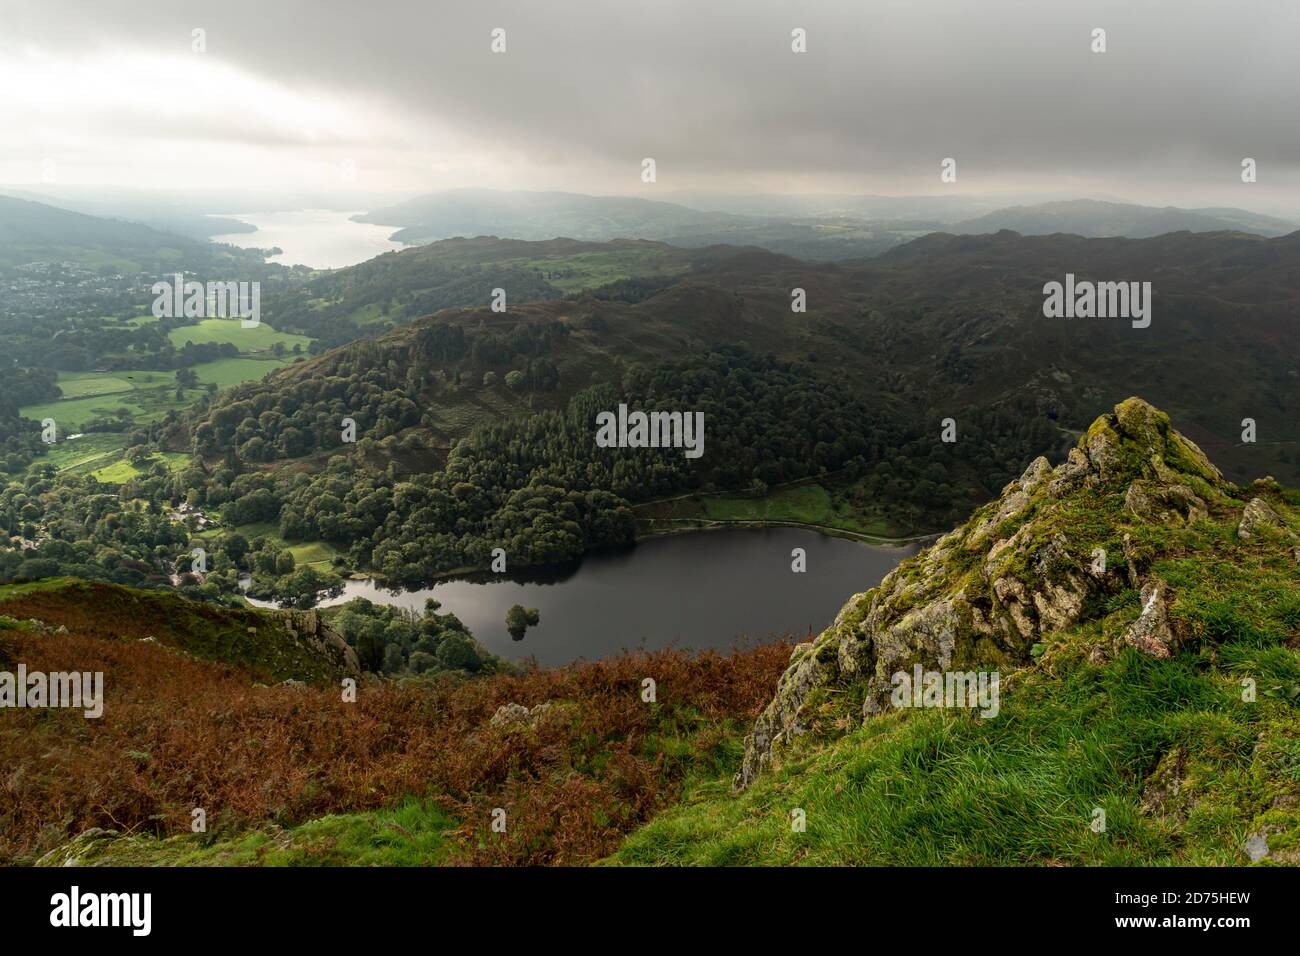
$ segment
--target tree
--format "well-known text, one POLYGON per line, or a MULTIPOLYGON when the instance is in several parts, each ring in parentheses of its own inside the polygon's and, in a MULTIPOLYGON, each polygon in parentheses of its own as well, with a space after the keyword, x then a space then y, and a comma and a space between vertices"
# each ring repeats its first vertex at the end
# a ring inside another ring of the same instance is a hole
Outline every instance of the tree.
POLYGON ((540 618, 539 611, 535 608, 526 608, 516 603, 508 611, 506 615, 506 626, 514 641, 522 640, 528 627, 538 625, 540 618))
POLYGON ((444 669, 472 672, 477 670, 481 663, 477 652, 472 643, 468 638, 458 635, 452 635, 441 641, 436 654, 437 659, 444 669))
POLYGON ((415 673, 423 673, 427 671, 438 669, 438 659, 432 654, 422 650, 416 650, 410 654, 407 665, 409 670, 415 673))
POLYGON ((281 606, 302 609, 314 607, 322 597, 335 597, 343 592, 343 580, 333 573, 322 573, 309 566, 302 566, 278 581, 275 588, 275 592, 281 606))
POLYGON ((153 453, 151 449, 145 445, 137 445, 127 449, 126 456, 128 462, 134 466, 141 466, 151 458, 153 453))
POLYGON ((228 532, 221 539, 220 545, 222 549, 234 563, 239 564, 250 549, 249 542, 243 534, 236 532, 228 532))

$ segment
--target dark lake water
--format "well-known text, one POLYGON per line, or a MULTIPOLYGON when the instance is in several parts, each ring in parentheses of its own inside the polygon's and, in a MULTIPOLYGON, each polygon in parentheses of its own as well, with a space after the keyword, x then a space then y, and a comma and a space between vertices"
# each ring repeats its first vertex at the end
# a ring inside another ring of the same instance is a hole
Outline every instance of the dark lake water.
POLYGON ((794 528, 757 528, 687 534, 651 539, 626 550, 589 555, 572 568, 553 573, 450 580, 422 590, 392 593, 367 580, 348 581, 345 595, 326 604, 338 604, 357 596, 379 603, 422 609, 426 598, 433 597, 461 619, 485 648, 511 659, 533 656, 542 665, 560 665, 582 657, 597 658, 636 648, 656 649, 672 645, 693 649, 727 649, 737 642, 756 643, 790 634, 801 640, 827 626, 851 594, 871 588, 917 547, 877 547, 794 528), (515 603, 540 610, 540 622, 519 641, 511 639, 504 622, 507 610, 515 603), (807 552, 807 572, 791 572, 791 551, 798 546, 807 552))

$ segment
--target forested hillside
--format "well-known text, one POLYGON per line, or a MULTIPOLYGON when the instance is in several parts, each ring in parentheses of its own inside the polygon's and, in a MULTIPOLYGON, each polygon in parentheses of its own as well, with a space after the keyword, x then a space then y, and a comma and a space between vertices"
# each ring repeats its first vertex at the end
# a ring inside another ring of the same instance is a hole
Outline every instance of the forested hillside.
POLYGON ((445 310, 291 364, 132 433, 141 454, 193 455, 188 468, 145 474, 88 495, 79 477, 46 475, 8 491, 5 530, 37 545, 4 555, 7 575, 70 569, 120 582, 171 576, 172 560, 157 549, 178 548, 188 533, 155 516, 158 534, 118 534, 110 553, 84 503, 94 501, 139 528, 140 500, 204 509, 226 528, 258 528, 203 585, 207 594, 233 594, 239 574, 254 573, 256 593, 295 602, 338 585, 332 571, 378 572, 394 583, 417 584, 440 572, 483 567, 494 547, 508 550, 513 566, 571 560, 594 547, 628 542, 635 532, 631 506, 689 493, 726 492, 760 496, 791 481, 812 480, 886 536, 933 532, 993 493, 1038 453, 1059 458, 1098 402, 1119 400, 1138 379, 1186 431, 1240 475, 1262 470, 1296 481, 1297 341, 1292 316, 1300 291, 1297 238, 1181 233, 1144 240, 1025 237, 1005 232, 989 236, 929 236, 875 259, 829 264, 806 263, 758 249, 713 248, 689 254, 652 243, 454 241, 385 256, 337 274, 342 305, 310 311, 346 323, 380 302, 385 276, 421 276, 481 295, 478 307, 445 310), (1141 330, 1122 320, 1053 320, 1042 315, 1042 287, 1066 274, 1153 277, 1153 322, 1141 330), (707 438, 699 461, 662 450, 648 454, 595 448, 595 415, 620 405, 704 412, 707 438), (553 288, 574 284, 564 298, 521 304, 499 282, 514 271, 553 288), (282 553, 316 541, 328 546, 334 567, 295 568, 282 553), (1225 374, 1204 382, 1195 370, 1206 349, 1218 355, 1225 374), (488 307, 497 288, 504 290, 504 311, 488 307), (1241 441, 1248 420, 1256 440, 1241 441))

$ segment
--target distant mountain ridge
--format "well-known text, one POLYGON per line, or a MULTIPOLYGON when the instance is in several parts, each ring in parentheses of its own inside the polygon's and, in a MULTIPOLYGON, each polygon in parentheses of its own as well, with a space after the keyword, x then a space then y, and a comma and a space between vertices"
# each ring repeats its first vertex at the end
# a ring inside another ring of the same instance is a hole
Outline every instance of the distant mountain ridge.
POLYGON ((459 189, 427 194, 355 217, 360 222, 398 227, 392 238, 412 245, 454 237, 494 236, 535 241, 561 237, 596 242, 618 239, 650 239, 688 247, 716 244, 755 245, 804 259, 839 260, 875 255, 931 232, 984 233, 1008 229, 1027 235, 1066 233, 1089 237, 1147 238, 1173 232, 1239 231, 1270 237, 1284 235, 1300 227, 1283 219, 1232 208, 1185 209, 1083 199, 996 208, 969 219, 970 213, 990 207, 991 201, 964 197, 782 196, 720 196, 686 193, 666 201, 620 196, 596 196, 566 192, 511 192, 482 189, 459 189))
POLYGON ((261 264, 263 256, 253 251, 237 250, 139 223, 91 215, 35 201, 0 194, 0 267, 10 267, 38 261, 66 261, 93 267, 104 265, 173 272, 181 266, 193 269, 232 259, 261 264))
POLYGON ((1300 225, 1281 219, 1233 208, 1184 209, 1177 207, 1152 207, 1133 204, 1079 199, 1033 205, 1008 207, 956 223, 946 231, 960 234, 996 232, 1007 229, 1026 235, 1046 235, 1056 233, 1068 233, 1088 237, 1112 237, 1147 238, 1179 231, 1201 232, 1238 231, 1270 237, 1282 236, 1300 229, 1300 225))
POLYGON ((527 240, 561 238, 602 241, 618 238, 659 239, 700 228, 716 228, 743 221, 744 217, 723 213, 704 212, 674 203, 627 197, 594 196, 567 192, 505 192, 483 189, 457 189, 428 194, 356 217, 356 221, 402 227, 391 238, 401 242, 416 243, 462 236, 467 237, 488 235, 527 240))

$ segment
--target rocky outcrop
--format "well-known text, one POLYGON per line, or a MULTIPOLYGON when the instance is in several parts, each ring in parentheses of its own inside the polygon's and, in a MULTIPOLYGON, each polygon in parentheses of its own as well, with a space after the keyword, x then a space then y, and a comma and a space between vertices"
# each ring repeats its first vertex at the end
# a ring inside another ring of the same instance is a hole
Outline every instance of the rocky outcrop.
POLYGON ((360 677, 361 673, 360 661, 354 650, 317 610, 301 611, 282 611, 274 612, 282 622, 287 633, 299 642, 324 658, 340 671, 348 675, 360 677))
POLYGON ((1215 502, 1224 501, 1230 486, 1199 448, 1172 428, 1166 415, 1134 397, 1095 421, 1062 464, 1054 468, 1040 457, 972 519, 890 573, 878 587, 852 597, 829 627, 811 643, 798 646, 772 700, 755 721, 734 786, 742 789, 781 758, 784 750, 835 710, 833 702, 861 695, 863 720, 888 708, 893 675, 919 664, 928 670, 1017 667, 1032 660, 1032 649, 1044 637, 1077 624, 1092 597, 1142 585, 1142 610, 1125 640, 1147 653, 1167 657, 1175 643, 1166 612, 1166 588, 1157 579, 1141 578, 1143 555, 1121 528, 1124 523, 1191 523, 1207 516, 1215 502))
POLYGON ((547 701, 530 708, 524 705, 512 702, 501 705, 489 720, 490 727, 508 730, 531 729, 535 730, 541 721, 545 720, 555 709, 553 702, 547 701))
POLYGON ((1243 540, 1249 541, 1258 536, 1261 528, 1267 527, 1281 531, 1285 528, 1285 524, 1280 515, 1262 498, 1256 497, 1250 500, 1245 508, 1237 530, 1238 536, 1243 540))
POLYGON ((1124 634, 1124 641, 1138 650, 1151 656, 1163 659, 1170 657, 1175 640, 1168 618, 1164 583, 1155 579, 1142 588, 1141 595, 1142 607, 1138 619, 1131 624, 1124 634))
POLYGON ((102 829, 96 827, 83 831, 71 840, 51 850, 38 859, 35 865, 42 867, 68 867, 89 865, 91 860, 103 851, 104 847, 119 837, 118 831, 102 829))

